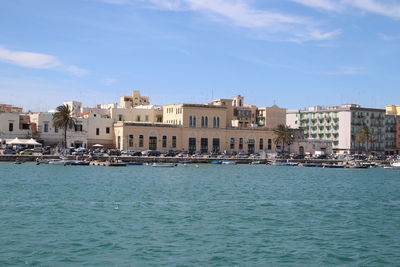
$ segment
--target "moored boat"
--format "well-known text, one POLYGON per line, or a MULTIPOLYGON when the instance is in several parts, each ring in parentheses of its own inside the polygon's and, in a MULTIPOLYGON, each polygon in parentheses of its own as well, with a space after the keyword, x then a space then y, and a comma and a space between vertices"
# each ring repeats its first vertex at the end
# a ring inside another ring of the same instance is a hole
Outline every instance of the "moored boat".
POLYGON ((315 163, 302 163, 304 164, 299 164, 299 166, 306 167, 323 167, 323 164, 315 163))
POLYGON ((233 161, 225 160, 227 161, 222 161, 222 164, 231 165, 236 165, 236 163, 237 162, 233 161))
POLYGON ((214 164, 222 164, 222 161, 212 161, 209 163, 214 164))
POLYGON ((143 165, 143 162, 128 162, 125 164, 130 165, 135 165, 140 166, 138 165, 143 165))
POLYGON ((175 163, 154 163, 153 162, 152 167, 175 167, 178 165, 175 163))
POLYGON ((77 161, 72 161, 70 165, 75 166, 87 166, 91 163, 88 161, 83 161, 75 160, 77 161))

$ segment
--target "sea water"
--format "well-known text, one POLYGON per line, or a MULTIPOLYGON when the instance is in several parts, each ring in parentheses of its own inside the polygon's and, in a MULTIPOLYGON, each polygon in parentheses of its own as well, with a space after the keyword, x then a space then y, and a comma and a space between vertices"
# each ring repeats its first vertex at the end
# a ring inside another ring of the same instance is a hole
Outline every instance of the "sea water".
POLYGON ((341 265, 379 266, 400 264, 400 170, 374 169, 332 169, 254 165, 201 165, 198 169, 194 165, 180 166, 173 168, 156 168, 148 166, 109 167, 83 166, 57 166, 47 165, 0 163, 0 266, 7 266, 253 266, 300 265, 306 266, 341 265))

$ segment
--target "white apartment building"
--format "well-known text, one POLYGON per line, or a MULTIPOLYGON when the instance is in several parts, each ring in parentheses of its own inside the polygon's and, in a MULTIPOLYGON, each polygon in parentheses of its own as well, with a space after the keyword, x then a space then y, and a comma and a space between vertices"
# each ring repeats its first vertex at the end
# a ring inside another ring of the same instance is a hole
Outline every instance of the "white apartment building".
POLYGON ((368 146, 368 150, 374 152, 389 153, 394 147, 394 120, 388 119, 385 115, 385 109, 365 108, 355 104, 348 104, 344 105, 330 107, 314 106, 304 110, 288 110, 286 116, 286 122, 288 126, 295 129, 300 128, 304 130, 305 139, 331 140, 333 143, 333 151, 336 153, 356 153, 360 151, 367 151, 366 144, 357 143, 356 133, 364 126, 368 126, 371 133, 372 141, 368 146), (393 137, 391 133, 393 127, 393 137))

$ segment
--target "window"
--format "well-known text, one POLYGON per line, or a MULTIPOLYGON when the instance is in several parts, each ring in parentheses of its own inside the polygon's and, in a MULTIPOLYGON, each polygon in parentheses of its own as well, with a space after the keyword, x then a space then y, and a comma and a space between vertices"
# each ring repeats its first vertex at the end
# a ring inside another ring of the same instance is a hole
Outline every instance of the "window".
POLYGON ((110 134, 110 127, 106 127, 106 134, 110 134))
POLYGON ((218 116, 216 119, 217 124, 216 122, 216 128, 220 128, 220 119, 218 116))
POLYGON ((206 115, 205 120, 205 128, 208 128, 208 118, 206 115))
POLYGON ((163 136, 162 139, 162 146, 163 148, 167 147, 167 136, 163 136))
POLYGON ((243 148, 243 138, 239 138, 239 150, 242 150, 243 148))
POLYGON ((137 115, 136 120, 136 121, 140 122, 141 120, 141 119, 140 115, 137 115))
POLYGON ((123 117, 120 113, 118 116, 118 121, 122 121, 123 119, 123 117))
POLYGON ((219 153, 220 149, 220 139, 218 138, 213 138, 212 145, 214 154, 215 153, 219 153))
POLYGON ((204 128, 205 126, 205 119, 203 115, 201 118, 201 127, 204 128))
POLYGON ((48 132, 49 130, 49 128, 48 125, 49 127, 48 123, 44 123, 44 132, 48 132))
POLYGON ((118 136, 118 142, 117 143, 118 149, 121 149, 121 136, 118 136))
POLYGON ((175 148, 176 148, 177 145, 176 140, 177 139, 176 136, 172 136, 172 147, 175 148))
MULTIPOLYGON (((78 124, 75 124, 74 129, 75 127, 75 132, 80 131, 82 131, 83 127, 82 129, 82 125, 78 124)), ((46 129, 45 130, 46 132, 46 129)))
POLYGON ((213 117, 213 128, 216 128, 216 117, 213 117))
POLYGON ((189 116, 189 127, 192 127, 193 123, 193 119, 192 116, 189 116))
POLYGON ((234 149, 235 147, 235 139, 234 138, 230 138, 230 149, 234 149))
POLYGON ((128 145, 129 147, 133 147, 134 145, 134 136, 133 135, 129 135, 128 138, 128 145))
POLYGON ((196 118, 197 117, 193 116, 193 127, 196 127, 196 118))
POLYGON ((270 150, 272 149, 272 139, 268 139, 268 145, 267 149, 270 150))
POLYGON ((144 138, 143 135, 139 135, 139 147, 143 147, 144 142, 144 138))
POLYGON ((262 150, 264 149, 264 146, 263 141, 265 141, 261 138, 260 137, 259 144, 259 149, 262 150))
POLYGON ((9 131, 12 132, 13 130, 13 123, 9 123, 9 131))
POLYGON ((188 142, 189 141, 188 147, 189 149, 189 153, 194 153, 196 150, 196 138, 189 138, 188 142))
POLYGON ((254 153, 255 145, 255 140, 253 139, 249 139, 248 142, 248 152, 249 154, 254 153))
POLYGON ((145 115, 145 121, 148 122, 149 120, 149 116, 147 115, 145 115))
POLYGON ((96 135, 99 135, 100 133, 100 129, 98 128, 96 128, 96 135))
POLYGON ((55 134, 56 133, 58 133, 58 128, 56 126, 54 129, 55 134))
POLYGON ((207 153, 208 151, 208 138, 201 138, 201 153, 207 153))

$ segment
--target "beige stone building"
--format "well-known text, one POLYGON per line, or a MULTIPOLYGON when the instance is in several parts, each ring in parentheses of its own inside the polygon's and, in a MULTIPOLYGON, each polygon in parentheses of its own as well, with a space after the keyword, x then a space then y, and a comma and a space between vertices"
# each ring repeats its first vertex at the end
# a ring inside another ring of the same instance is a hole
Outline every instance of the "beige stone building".
POLYGON ((191 153, 198 152, 204 153, 217 152, 235 153, 242 152, 248 153, 261 152, 271 153, 276 151, 273 142, 273 129, 279 124, 286 124, 286 110, 276 106, 260 108, 254 105, 245 105, 243 96, 238 95, 230 99, 215 99, 211 103, 201 104, 173 104, 163 106, 162 123, 157 120, 141 122, 137 120, 121 120, 114 125, 116 148, 134 150, 183 150, 191 153))
POLYGON ((196 152, 207 153, 213 152, 220 153, 224 152, 229 153, 234 153, 243 152, 247 153, 262 152, 271 153, 275 152, 275 146, 273 143, 273 131, 262 129, 246 129, 228 128, 224 127, 216 128, 187 127, 177 124, 149 124, 126 122, 117 122, 114 126, 116 141, 116 148, 127 150, 158 150, 162 151, 173 150, 180 150, 187 151, 192 153, 196 152))
POLYGON ((132 96, 121 96, 120 99, 120 107, 123 108, 131 108, 136 106, 145 105, 149 105, 150 103, 150 98, 147 96, 141 96, 139 90, 133 90, 132 92, 132 96))

